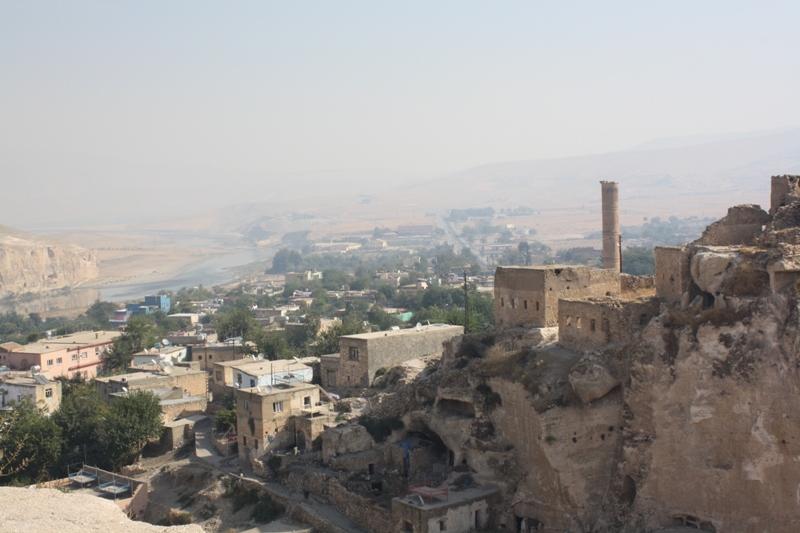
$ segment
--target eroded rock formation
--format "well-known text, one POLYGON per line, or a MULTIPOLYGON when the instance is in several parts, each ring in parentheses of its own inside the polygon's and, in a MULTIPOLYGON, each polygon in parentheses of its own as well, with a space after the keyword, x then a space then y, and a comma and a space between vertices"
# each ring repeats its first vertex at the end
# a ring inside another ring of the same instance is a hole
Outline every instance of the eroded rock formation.
POLYGON ((99 276, 96 253, 77 246, 51 240, 0 225, 0 297, 30 293, 39 293, 71 287, 75 287, 99 276))

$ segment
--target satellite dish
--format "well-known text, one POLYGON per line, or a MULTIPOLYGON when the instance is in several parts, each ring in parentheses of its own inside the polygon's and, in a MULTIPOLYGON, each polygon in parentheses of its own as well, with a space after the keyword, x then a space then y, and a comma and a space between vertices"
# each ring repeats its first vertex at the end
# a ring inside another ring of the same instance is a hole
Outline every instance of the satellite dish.
POLYGON ((170 342, 166 339, 162 339, 161 342, 162 346, 167 346, 169 343, 170 342))
POLYGON ((264 359, 264 355, 263 353, 259 353, 257 356, 258 361, 259 360, 263 360, 264 359))
POLYGON ((126 387, 122 387, 122 391, 127 393, 128 392, 128 388, 126 387))
POLYGON ((236 389, 240 388, 240 384, 239 383, 235 383, 234 385, 236 389))
POLYGON ((299 362, 299 361, 298 357, 294 356, 293 355, 293 359, 297 362, 299 362))

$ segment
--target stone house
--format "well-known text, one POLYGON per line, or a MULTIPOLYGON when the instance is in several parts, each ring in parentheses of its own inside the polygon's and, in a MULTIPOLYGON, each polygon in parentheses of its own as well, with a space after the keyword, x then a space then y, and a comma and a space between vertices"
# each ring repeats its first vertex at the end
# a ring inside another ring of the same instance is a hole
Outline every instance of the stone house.
POLYGON ((558 325, 558 312, 559 300, 563 298, 573 299, 608 296, 616 298, 620 296, 620 275, 616 270, 602 269, 595 269, 579 266, 538 266, 536 267, 498 267, 495 274, 494 291, 495 320, 497 329, 520 327, 525 328, 537 328, 554 327, 558 325))
POLYGON ((251 461, 260 457, 269 451, 288 449, 296 446, 305 449, 305 435, 299 439, 296 431, 295 418, 307 413, 313 413, 314 409, 320 407, 320 390, 318 386, 304 383, 293 383, 240 389, 236 391, 237 405, 237 433, 239 437, 239 455, 242 460, 251 461))
POLYGON ((9 372, 0 376, 0 408, 6 408, 11 401, 21 401, 26 398, 32 400, 38 408, 49 413, 53 413, 59 408, 62 395, 62 383, 57 380, 51 380, 42 374, 17 372, 9 372))
POLYGON ((563 299, 559 301, 558 341, 563 347, 576 352, 590 352, 611 344, 624 345, 637 333, 645 328, 652 318, 660 314, 660 302, 653 298, 641 298, 629 300, 620 300, 608 298, 582 300, 571 300, 563 299))
POLYGON ((287 381, 298 381, 310 383, 313 377, 313 368, 306 364, 292 360, 279 360, 273 361, 248 358, 243 360, 219 362, 215 363, 212 378, 212 390, 217 394, 223 394, 237 388, 249 388, 261 386, 273 385, 287 381))
POLYGON ((321 378, 324 387, 334 383, 340 387, 369 387, 378 369, 387 368, 401 362, 426 356, 442 353, 443 343, 457 336, 463 335, 463 327, 443 324, 434 324, 414 329, 383 331, 362 334, 342 336, 339 343, 340 349, 338 369, 332 374, 329 365, 331 361, 325 361, 321 378))
POLYGON ((490 506, 498 502, 500 498, 499 490, 492 488, 476 486, 457 491, 450 490, 446 487, 438 487, 426 484, 409 485, 409 494, 403 497, 392 498, 392 518, 399 523, 399 531, 411 533, 437 533, 444 531, 451 533, 466 533, 472 531, 485 529, 489 523, 490 506))

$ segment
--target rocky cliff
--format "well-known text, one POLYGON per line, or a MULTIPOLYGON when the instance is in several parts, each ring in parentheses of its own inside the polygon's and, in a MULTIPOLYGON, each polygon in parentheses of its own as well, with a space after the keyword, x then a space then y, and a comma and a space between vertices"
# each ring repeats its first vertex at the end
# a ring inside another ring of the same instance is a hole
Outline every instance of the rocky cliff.
POLYGON ((48 239, 0 225, 0 297, 30 293, 39 293, 77 286, 99 276, 96 253, 77 246, 48 239))

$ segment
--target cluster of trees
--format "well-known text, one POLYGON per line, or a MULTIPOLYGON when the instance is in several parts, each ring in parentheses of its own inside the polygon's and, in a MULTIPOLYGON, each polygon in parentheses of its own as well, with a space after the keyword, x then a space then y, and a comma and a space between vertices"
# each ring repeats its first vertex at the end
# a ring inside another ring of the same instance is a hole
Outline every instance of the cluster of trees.
POLYGON ((524 241, 519 243, 516 249, 507 250, 498 260, 498 264, 502 266, 527 266, 543 264, 552 258, 552 251, 550 247, 540 242, 536 241, 529 243, 524 241))
POLYGON ((471 217, 491 217, 496 213, 492 207, 486 207, 484 208, 451 209, 449 220, 456 222, 466 221, 471 217))
POLYGON ((59 409, 49 416, 42 412, 30 400, 12 404, 11 408, 0 412, 0 484, 26 485, 39 481, 64 477, 70 465, 85 462, 105 469, 116 470, 137 460, 149 440, 159 438, 163 429, 158 397, 148 391, 134 391, 126 396, 118 398, 109 406, 98 397, 93 383, 62 380, 62 400, 59 409))
POLYGON ((716 220, 712 218, 706 218, 692 217, 681 219, 675 216, 671 216, 666 221, 657 216, 649 220, 646 216, 642 225, 638 226, 625 226, 621 227, 623 240, 634 239, 649 239, 651 246, 667 246, 680 245, 694 240, 700 237, 703 231, 707 226, 716 220))

